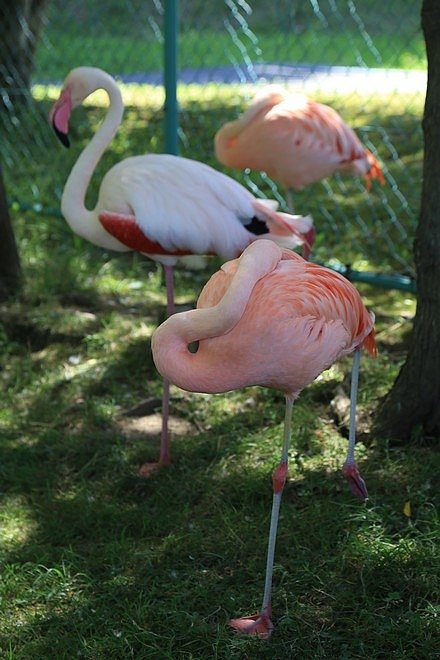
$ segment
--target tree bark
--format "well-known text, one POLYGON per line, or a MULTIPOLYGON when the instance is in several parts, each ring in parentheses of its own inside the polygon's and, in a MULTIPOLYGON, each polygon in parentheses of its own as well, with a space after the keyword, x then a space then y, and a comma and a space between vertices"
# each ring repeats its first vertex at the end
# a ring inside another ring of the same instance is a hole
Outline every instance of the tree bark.
POLYGON ((34 56, 42 23, 44 8, 46 0, 0 0, 0 112, 4 108, 10 111, 17 103, 26 99, 29 93, 30 81, 34 66, 34 56))
MULTIPOLYGON (((46 0, 0 0, 0 111, 8 121, 8 116, 17 120, 19 108, 25 113, 30 94, 30 85, 34 64, 34 57, 42 22, 46 0)), ((18 292, 21 281, 21 267, 15 239, 8 209, 7 198, 0 165, 0 301, 18 292)), ((11 130, 12 124, 7 121, 0 121, 1 130, 11 130)))
POLYGON ((19 257, 9 214, 6 193, 3 181, 1 166, 0 167, 0 270, 0 301, 4 300, 14 294, 18 292, 21 282, 21 270, 19 257))
POLYGON ((407 358, 390 392, 379 407, 375 429, 378 434, 403 441, 411 438, 440 436, 440 3, 436 0, 422 0, 422 27, 426 44, 428 67, 428 82, 423 121, 424 145, 423 180, 420 216, 414 246, 418 290, 417 309, 407 358))

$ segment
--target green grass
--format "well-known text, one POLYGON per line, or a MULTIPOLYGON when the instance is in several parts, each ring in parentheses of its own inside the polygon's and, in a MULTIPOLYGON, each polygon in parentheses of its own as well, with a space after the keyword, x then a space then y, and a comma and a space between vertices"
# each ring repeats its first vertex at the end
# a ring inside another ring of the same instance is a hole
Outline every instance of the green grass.
MULTIPOLYGON (((290 475, 283 500, 274 576, 274 635, 269 642, 238 637, 227 627, 228 618, 254 612, 260 606, 271 498, 270 475, 280 456, 284 399, 273 391, 254 388, 212 397, 172 390, 172 412, 177 425, 172 442, 173 464, 145 481, 136 474, 138 466, 157 457, 159 443, 157 405, 162 385, 151 359, 150 340, 153 330, 164 317, 164 289, 160 268, 137 255, 119 256, 97 249, 74 236, 61 218, 14 209, 13 216, 24 269, 25 287, 19 298, 1 306, 0 437, 1 446, 0 643, 2 657, 14 660, 34 658, 241 658, 385 658, 437 658, 439 645, 438 450, 423 441, 395 448, 369 432, 378 400, 388 391, 404 359, 415 303, 413 296, 361 286, 365 301, 376 313, 380 356, 362 361, 358 458, 371 495, 365 507, 352 498, 340 474, 346 446, 346 429, 335 422, 329 406, 339 383, 346 388, 350 365, 348 358, 324 374, 301 395, 294 412, 295 439, 290 452, 290 475), (152 413, 133 418, 124 414, 147 398, 152 413)), ((420 178, 421 156, 419 118, 423 99, 413 99, 404 115, 397 99, 372 99, 366 108, 358 97, 331 99, 351 123, 388 126, 401 157, 400 165, 387 156, 387 144, 379 144, 380 155, 410 200, 418 193, 408 185, 408 171, 420 178)), ((56 197, 76 156, 103 115, 97 103, 75 112, 72 122, 72 150, 67 153, 48 135, 45 150, 22 137, 14 145, 39 155, 39 159, 25 158, 15 175, 19 197, 25 198, 30 181, 42 206, 57 207, 56 197)), ((98 172, 89 195, 91 203, 102 172, 123 155, 161 149, 162 99, 156 96, 146 103, 145 90, 125 89, 130 98, 124 123, 98 172)), ((187 89, 183 96, 182 113, 185 154, 198 158, 211 151, 213 129, 230 115, 237 89, 211 99, 209 89, 187 89)), ((309 198, 314 215, 323 209, 349 219, 367 197, 357 184, 345 180, 336 204, 320 185, 309 198)), ((177 303, 191 305, 218 261, 212 260, 202 272, 176 271, 177 303)), ((377 267, 389 256, 385 245, 367 257, 355 222, 343 254, 377 267)), ((337 249, 339 239, 321 225, 317 253, 328 259, 337 249)), ((383 216, 383 198, 374 190, 367 203, 370 223, 383 216)), ((46 116, 49 105, 48 90, 39 90, 38 113, 46 116)), ((400 217, 390 186, 379 193, 400 217)), ((395 250, 404 255, 411 247, 397 240, 395 250)))
MULTIPOLYGON (((231 65, 266 62, 344 65, 392 68, 426 69, 426 58, 418 8, 396 0, 389 6, 376 0, 368 3, 335 3, 325 8, 311 3, 295 9, 291 3, 250 3, 253 12, 247 13, 242 5, 235 14, 221 1, 206 3, 180 3, 179 8, 179 65, 182 69, 231 65)), ((43 40, 37 52, 36 80, 62 80, 69 69, 82 64, 99 66, 115 74, 156 71, 162 69, 164 29, 162 16, 146 3, 91 3, 76 3, 75 9, 64 3, 50 5, 43 40)))
MULTIPOLYGON (((246 658, 327 657, 356 658, 435 658, 438 647, 438 522, 436 513, 438 452, 422 444, 394 449, 367 431, 378 399, 388 390, 403 358, 415 301, 400 294, 362 287, 364 298, 377 312, 380 358, 363 362, 360 399, 363 434, 359 438, 358 457, 372 497, 365 507, 353 499, 340 474, 347 438, 332 418, 329 405, 338 384, 346 384, 350 360, 334 367, 303 393, 295 408, 290 475, 284 496, 276 558, 274 606, 275 633, 270 643, 236 637, 227 626, 228 617, 256 611, 260 604, 271 496, 270 473, 277 462, 282 435, 283 397, 258 387, 210 398, 173 389, 172 414, 187 426, 172 439, 173 465, 144 481, 135 472, 142 462, 156 459, 159 439, 153 416, 138 418, 139 427, 122 414, 141 401, 160 397, 161 383, 152 363, 149 342, 152 331, 165 314, 161 274, 151 262, 135 257, 109 257, 67 235, 61 255, 48 244, 31 273, 26 265, 27 286, 20 299, 2 307, 2 408, 0 418, 2 463, 0 641, 3 656, 10 658, 246 658), (67 269, 62 287, 59 266, 69 256, 67 263, 84 263, 75 276, 67 269), (407 500, 412 506, 410 518, 402 511, 407 500), (58 281, 58 287, 46 288, 48 280, 58 281)), ((178 303, 190 304, 214 265, 197 275, 177 270, 178 303)), ((25 266, 32 253, 32 243, 24 250, 25 266)))
MULTIPOLYGON (((321 33, 312 32, 302 35, 271 33, 258 35, 258 46, 244 38, 244 48, 254 63, 327 64, 342 66, 360 66, 411 69, 426 69, 426 55, 422 36, 413 40, 411 50, 407 49, 406 35, 391 41, 386 33, 375 38, 375 51, 369 48, 361 34, 357 33, 343 35, 326 30, 321 33)), ((35 80, 62 80, 70 69, 82 65, 99 66, 115 74, 151 72, 161 70, 163 55, 163 43, 142 39, 135 45, 131 36, 121 35, 78 35, 78 44, 67 33, 52 37, 63 54, 62 60, 54 57, 52 51, 39 48, 35 80)), ((181 36, 179 46, 179 65, 183 69, 225 66, 230 67, 232 62, 241 62, 240 53, 227 33, 219 33, 209 30, 202 31, 187 30, 181 36)))

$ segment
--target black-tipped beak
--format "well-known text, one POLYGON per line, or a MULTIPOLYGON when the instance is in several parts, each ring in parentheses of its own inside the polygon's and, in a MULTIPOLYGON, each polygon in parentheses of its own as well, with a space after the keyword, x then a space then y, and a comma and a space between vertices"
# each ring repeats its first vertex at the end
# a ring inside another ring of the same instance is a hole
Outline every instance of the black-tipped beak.
POLYGON ((71 94, 69 89, 63 89, 58 100, 56 102, 52 107, 49 114, 49 120, 53 127, 56 134, 63 145, 67 148, 71 145, 68 138, 69 120, 72 108, 71 94))
POLYGON ((54 122, 52 122, 52 125, 55 132, 60 141, 66 148, 70 148, 70 143, 69 139, 68 134, 65 133, 61 131, 56 127, 54 122))

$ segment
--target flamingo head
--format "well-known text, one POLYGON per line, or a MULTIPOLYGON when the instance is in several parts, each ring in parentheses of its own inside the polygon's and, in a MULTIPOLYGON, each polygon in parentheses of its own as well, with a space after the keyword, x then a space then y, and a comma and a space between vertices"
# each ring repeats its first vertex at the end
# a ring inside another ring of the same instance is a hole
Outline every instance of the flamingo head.
POLYGON ((366 155, 367 157, 369 167, 368 171, 364 174, 366 183, 366 188, 368 192, 371 188, 371 184, 373 179, 377 179, 381 185, 385 185, 385 180, 383 172, 378 161, 371 152, 367 151, 366 155))
POLYGON ((60 96, 50 110, 49 119, 53 127, 56 134, 64 146, 68 148, 70 144, 68 136, 69 125, 69 121, 73 106, 71 92, 66 86, 61 92, 60 96))
POLYGON ((49 119, 58 137, 64 146, 69 147, 70 145, 68 137, 69 125, 69 120, 73 109, 79 105, 91 94, 97 89, 101 87, 105 78, 111 78, 107 74, 99 69, 92 67, 77 67, 70 72, 65 80, 59 97, 52 107, 49 114, 49 119))

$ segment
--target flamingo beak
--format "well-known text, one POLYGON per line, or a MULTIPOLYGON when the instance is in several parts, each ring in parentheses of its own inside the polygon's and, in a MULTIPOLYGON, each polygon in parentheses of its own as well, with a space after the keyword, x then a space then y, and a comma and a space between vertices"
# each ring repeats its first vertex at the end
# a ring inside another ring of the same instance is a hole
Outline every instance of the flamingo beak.
POLYGON ((346 463, 342 466, 342 472, 348 482, 350 488, 354 495, 360 499, 360 500, 365 501, 368 499, 368 493, 365 482, 361 476, 357 467, 356 463, 346 463))
POLYGON ((68 148, 70 144, 68 136, 69 126, 69 120, 72 109, 72 103, 71 94, 68 89, 63 89, 59 98, 52 107, 49 115, 49 119, 58 137, 63 145, 68 148))

